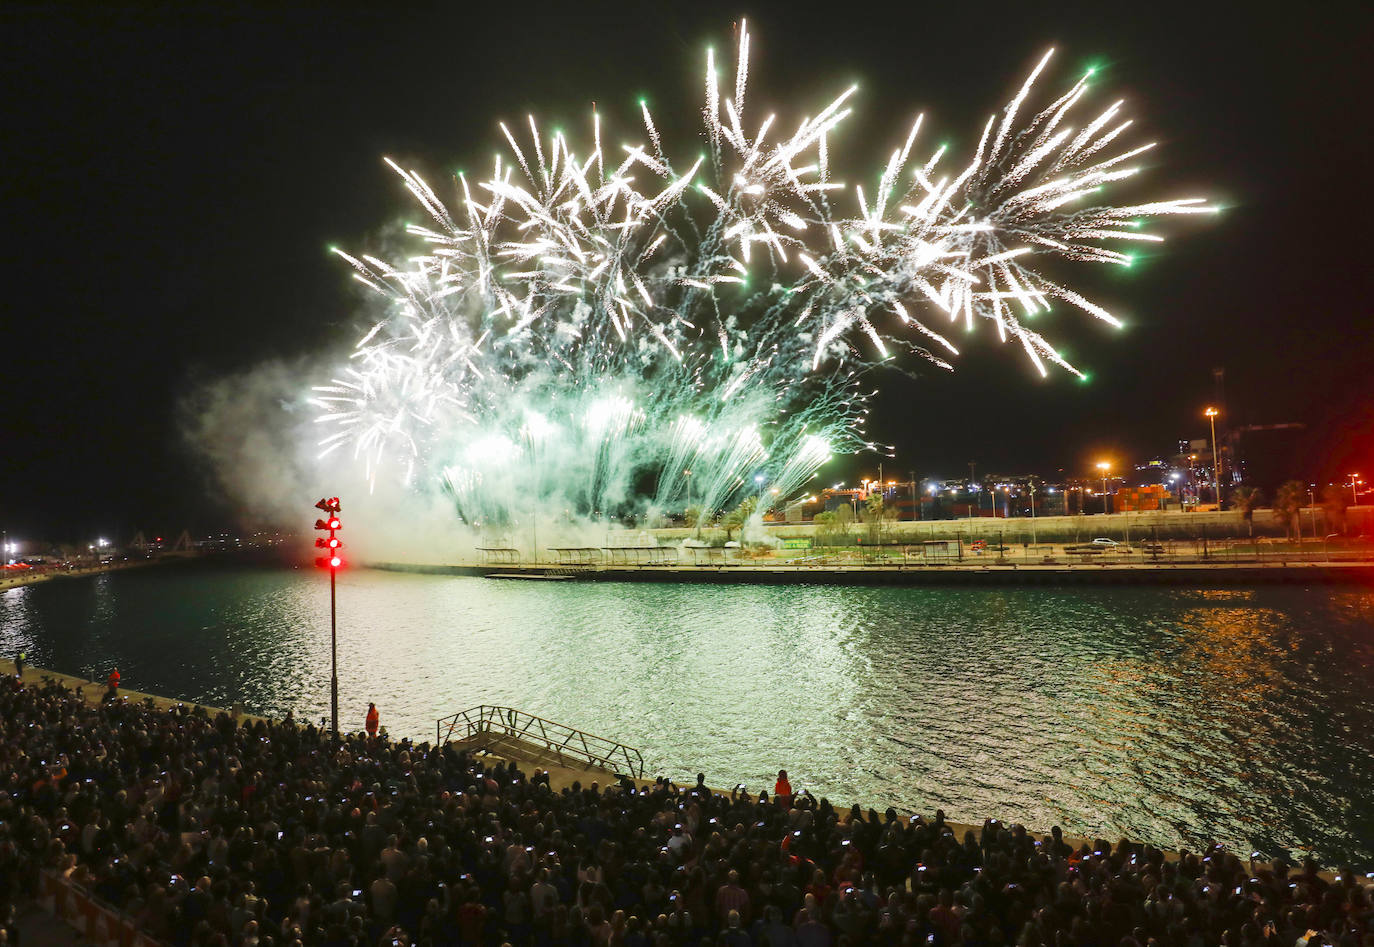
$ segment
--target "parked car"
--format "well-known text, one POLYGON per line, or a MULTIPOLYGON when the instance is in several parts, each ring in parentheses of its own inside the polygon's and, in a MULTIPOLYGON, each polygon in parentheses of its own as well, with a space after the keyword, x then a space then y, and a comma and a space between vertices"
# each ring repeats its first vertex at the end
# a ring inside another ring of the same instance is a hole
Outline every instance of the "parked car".
POLYGON ((1103 537, 1092 539, 1091 545, 1097 547, 1113 548, 1122 546, 1123 545, 1109 538, 1103 537))

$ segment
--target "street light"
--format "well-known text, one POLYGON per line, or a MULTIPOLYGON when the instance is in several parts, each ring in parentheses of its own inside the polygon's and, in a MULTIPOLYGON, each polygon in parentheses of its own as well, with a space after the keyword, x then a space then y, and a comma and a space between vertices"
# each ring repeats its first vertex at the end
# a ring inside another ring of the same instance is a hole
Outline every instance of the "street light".
POLYGON ((1218 512, 1221 508, 1218 457, 1215 430, 1215 419, 1219 412, 1214 407, 1209 407, 1204 411, 1210 422, 1212 451, 1214 459, 1213 469, 1215 497, 1218 512))
POLYGON ((1108 498, 1107 475, 1110 468, 1110 463, 1105 461, 1101 461, 1096 464, 1098 469, 1102 471, 1103 489, 1103 508, 1104 515, 1108 513, 1108 498))
POLYGON ((1352 492, 1352 506, 1357 505, 1358 501, 1356 489, 1357 484, 1362 483, 1361 479, 1357 473, 1350 473, 1350 485, 1352 492))

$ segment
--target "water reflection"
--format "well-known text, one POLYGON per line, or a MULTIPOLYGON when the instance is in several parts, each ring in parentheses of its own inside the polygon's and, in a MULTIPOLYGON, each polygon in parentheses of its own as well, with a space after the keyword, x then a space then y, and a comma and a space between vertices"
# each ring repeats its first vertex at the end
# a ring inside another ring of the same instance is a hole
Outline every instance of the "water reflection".
MULTIPOLYGON (((946 810, 968 820, 987 815, 1113 837, 1126 835, 1176 847, 1219 838, 1238 849, 1317 851, 1327 862, 1352 857, 1374 862, 1374 780, 1366 763, 1374 742, 1374 596, 1363 590, 998 589, 848 589, 515 583, 356 571, 340 576, 339 672, 342 722, 360 728, 367 701, 375 699, 392 734, 430 737, 437 717, 480 703, 505 703, 639 746, 657 772, 690 779, 700 767, 716 783, 762 786, 783 766, 803 785, 836 799, 946 810)), ((313 573, 189 568, 39 586, 0 595, 0 650, 29 649, 31 662, 73 672, 118 663, 132 687, 315 719, 328 714, 329 634, 327 586, 313 573)))

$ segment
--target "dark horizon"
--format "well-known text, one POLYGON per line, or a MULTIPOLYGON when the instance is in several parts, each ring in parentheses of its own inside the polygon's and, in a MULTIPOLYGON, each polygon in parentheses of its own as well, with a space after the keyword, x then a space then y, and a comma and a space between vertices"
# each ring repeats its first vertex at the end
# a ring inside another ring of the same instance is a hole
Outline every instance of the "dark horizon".
MULTIPOLYGON (((1161 228, 1170 238, 1127 272, 1072 272, 1127 320, 1122 333, 1057 310, 1047 331, 1092 379, 1086 385, 1063 373, 1042 382, 1017 348, 999 345, 992 331, 961 339, 953 375, 907 362, 918 378, 887 372, 873 406, 873 435, 897 450, 885 469, 956 477, 974 460, 979 470, 1077 476, 1101 455, 1132 462, 1170 454, 1177 439, 1206 437, 1214 368, 1225 367, 1227 425, 1306 424, 1292 473, 1319 483, 1374 469, 1374 414, 1367 377, 1371 356, 1362 182, 1371 164, 1370 128, 1356 113, 1371 15, 1351 3, 1295 20, 1190 4, 1113 9, 1071 3, 1048 14, 1019 7, 913 11, 878 22, 797 8, 650 5, 602 14, 525 11, 514 24, 483 14, 159 7, 129 10, 15 5, 2 12, 8 96, 0 111, 12 141, 4 186, 11 274, 0 387, 5 397, 0 529, 54 539, 213 529, 235 519, 180 434, 179 416, 197 385, 276 359, 289 364, 348 348, 360 333, 358 293, 328 246, 375 248, 412 207, 381 156, 419 168, 437 185, 452 168, 480 162, 498 141, 497 121, 534 110, 545 123, 579 123, 594 100, 609 122, 630 127, 641 93, 680 136, 692 133, 703 47, 728 45, 737 16, 751 19, 754 96, 788 102, 788 114, 859 80, 858 124, 844 152, 870 156, 918 111, 954 144, 967 143, 1048 45, 1059 48, 1059 79, 1083 63, 1096 62, 1109 95, 1124 96, 1145 140, 1157 140, 1144 192, 1164 197, 1208 195, 1226 209, 1214 218, 1176 220, 1161 228)), ((875 472, 879 458, 859 456, 827 468, 827 482, 875 472)))

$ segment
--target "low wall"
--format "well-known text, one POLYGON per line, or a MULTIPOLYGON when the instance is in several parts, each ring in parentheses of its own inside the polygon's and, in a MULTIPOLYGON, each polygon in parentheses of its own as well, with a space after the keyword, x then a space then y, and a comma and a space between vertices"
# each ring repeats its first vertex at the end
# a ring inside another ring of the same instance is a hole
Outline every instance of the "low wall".
MULTIPOLYGON (((1158 540, 1262 536, 1279 537, 1288 535, 1288 525, 1270 509, 1255 510, 1251 523, 1238 511, 1195 512, 1149 511, 1067 516, 1013 517, 982 517, 942 520, 898 521, 887 525, 882 541, 898 543, 937 540, 1004 539, 1006 543, 1039 542, 1084 542, 1101 536, 1124 542, 1154 539, 1158 540)), ((1303 538, 1321 537, 1331 533, 1357 535, 1369 533, 1374 526, 1374 507, 1350 507, 1343 522, 1319 508, 1305 508, 1297 518, 1303 538)), ((817 531, 814 523, 763 524, 766 535, 780 539, 814 537, 817 531)), ((695 528, 680 527, 646 530, 662 542, 675 542, 698 536, 695 528)), ((633 538, 644 531, 611 532, 609 545, 633 544, 633 538)), ((847 529, 853 545, 868 537, 867 525, 855 522, 847 529)), ((700 538, 707 543, 725 541, 724 529, 702 528, 700 538)), ((731 537, 739 540, 739 530, 731 537)))

